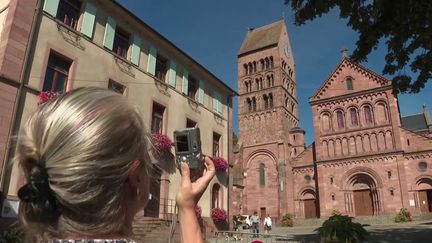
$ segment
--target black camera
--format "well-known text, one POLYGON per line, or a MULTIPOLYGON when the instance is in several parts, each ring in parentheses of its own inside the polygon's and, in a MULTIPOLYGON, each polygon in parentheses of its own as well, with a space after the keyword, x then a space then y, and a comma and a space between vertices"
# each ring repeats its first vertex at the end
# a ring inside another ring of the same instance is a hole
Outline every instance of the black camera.
POLYGON ((176 162, 179 168, 181 163, 188 163, 190 169, 193 170, 200 171, 204 168, 204 163, 203 156, 201 150, 201 145, 200 132, 199 128, 187 128, 180 130, 174 130, 174 139, 176 158, 176 162))

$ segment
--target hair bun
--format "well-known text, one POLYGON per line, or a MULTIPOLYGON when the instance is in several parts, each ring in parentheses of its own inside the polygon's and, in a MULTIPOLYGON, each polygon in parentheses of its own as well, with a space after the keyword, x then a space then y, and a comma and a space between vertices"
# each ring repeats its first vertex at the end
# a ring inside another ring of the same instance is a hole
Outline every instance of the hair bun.
POLYGON ((40 198, 40 193, 38 189, 31 183, 27 183, 19 189, 18 193, 18 197, 23 201, 28 203, 32 203, 37 202, 38 198, 40 198))

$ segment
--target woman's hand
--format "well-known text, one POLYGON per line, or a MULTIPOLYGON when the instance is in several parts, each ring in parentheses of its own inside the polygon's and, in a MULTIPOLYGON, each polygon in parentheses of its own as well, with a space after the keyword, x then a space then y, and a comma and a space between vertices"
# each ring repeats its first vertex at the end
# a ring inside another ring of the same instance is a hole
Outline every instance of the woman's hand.
POLYGON ((204 165, 205 163, 205 168, 202 176, 198 178, 195 182, 191 182, 190 175, 190 171, 189 167, 187 163, 181 163, 181 184, 179 192, 177 193, 176 200, 178 206, 180 210, 189 209, 194 210, 197 203, 209 184, 211 180, 215 174, 215 167, 213 161, 209 157, 205 156, 204 165))

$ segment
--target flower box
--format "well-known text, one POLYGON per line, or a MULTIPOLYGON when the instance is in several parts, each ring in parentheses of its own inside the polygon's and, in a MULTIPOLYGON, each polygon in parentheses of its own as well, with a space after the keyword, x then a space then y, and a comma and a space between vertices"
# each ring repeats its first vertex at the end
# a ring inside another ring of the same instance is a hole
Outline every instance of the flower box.
POLYGON ((166 135, 159 133, 157 133, 153 135, 153 144, 158 151, 163 152, 170 152, 171 150, 172 144, 173 144, 170 138, 166 135))
POLYGON ((220 157, 214 157, 213 160, 215 167, 216 170, 220 172, 226 171, 228 168, 228 163, 224 158, 220 157))
POLYGON ((38 106, 39 106, 47 102, 48 101, 57 97, 62 93, 59 92, 43 91, 39 93, 38 98, 38 106))
POLYGON ((215 208, 211 210, 211 218, 216 222, 222 222, 226 221, 227 217, 227 213, 224 209, 220 208, 215 208))

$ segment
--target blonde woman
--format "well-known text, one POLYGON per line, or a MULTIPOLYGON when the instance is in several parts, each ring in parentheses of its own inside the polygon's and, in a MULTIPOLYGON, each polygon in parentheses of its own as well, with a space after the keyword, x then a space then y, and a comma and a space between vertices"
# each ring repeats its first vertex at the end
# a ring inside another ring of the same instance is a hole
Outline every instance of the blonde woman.
MULTIPOLYGON (((27 182, 18 192, 21 202, 19 216, 28 237, 25 242, 66 242, 70 243, 101 242, 120 243, 132 242, 132 224, 135 214, 143 209, 149 199, 149 176, 147 171, 150 162, 149 151, 151 147, 151 139, 138 112, 124 97, 105 89, 97 88, 78 88, 42 105, 29 119, 19 137, 14 161, 20 165, 24 172, 27 182)), ((202 242, 202 236, 194 209, 197 202, 215 173, 213 162, 207 157, 205 161, 206 169, 202 177, 191 184, 187 163, 181 166, 181 187, 176 199, 179 209, 180 228, 183 242, 202 242)))

